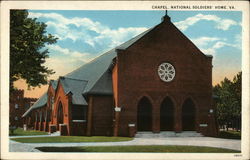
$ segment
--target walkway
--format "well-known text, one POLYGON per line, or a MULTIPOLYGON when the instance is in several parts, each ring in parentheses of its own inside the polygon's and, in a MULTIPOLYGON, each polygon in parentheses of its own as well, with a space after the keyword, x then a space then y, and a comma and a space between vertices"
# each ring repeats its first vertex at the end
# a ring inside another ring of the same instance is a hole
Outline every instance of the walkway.
POLYGON ((78 146, 113 146, 140 145, 179 145, 200 146, 207 146, 211 147, 224 148, 236 150, 241 150, 241 140, 226 139, 207 137, 170 137, 166 138, 133 138, 135 139, 131 141, 117 142, 94 142, 72 143, 21 143, 10 140, 10 151, 13 152, 40 152, 37 150, 33 148, 38 147, 43 147, 47 146, 47 147, 51 146, 56 147, 62 147, 71 146, 69 147, 78 146))

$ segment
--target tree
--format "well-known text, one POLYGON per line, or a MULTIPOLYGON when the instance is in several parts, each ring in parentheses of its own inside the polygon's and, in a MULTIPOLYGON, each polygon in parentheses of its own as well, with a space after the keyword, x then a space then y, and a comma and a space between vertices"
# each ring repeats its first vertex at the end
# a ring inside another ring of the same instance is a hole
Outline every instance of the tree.
MULTIPOLYGON (((234 86, 233 90, 234 88, 234 92, 236 99, 239 101, 237 102, 241 102, 241 97, 242 93, 241 95, 242 80, 242 72, 239 72, 235 77, 234 75, 233 82, 234 86)), ((241 106, 241 103, 237 104, 241 106)))
POLYGON ((47 80, 48 76, 55 73, 54 71, 48 68, 43 65, 45 63, 45 59, 49 57, 48 53, 49 53, 48 49, 42 49, 47 45, 53 44, 57 42, 57 38, 50 34, 46 34, 46 24, 42 22, 38 22, 36 18, 32 19, 33 18, 28 18, 28 10, 11 10, 10 13, 10 90, 12 91, 14 89, 13 82, 19 79, 24 79, 28 85, 28 88, 42 85, 47 84, 47 80))
POLYGON ((242 72, 239 72, 235 77, 234 75, 233 82, 233 91, 234 89, 233 93, 236 100, 236 102, 234 106, 234 125, 236 125, 236 127, 237 131, 240 127, 241 129, 241 115, 242 111, 241 113, 242 103, 242 72))
POLYGON ((230 126, 237 129, 237 131, 240 127, 241 113, 241 72, 240 72, 234 77, 233 81, 230 81, 230 80, 226 78, 219 84, 213 87, 213 92, 218 98, 216 105, 217 109, 217 119, 220 125, 226 125, 228 130, 229 125, 230 126))

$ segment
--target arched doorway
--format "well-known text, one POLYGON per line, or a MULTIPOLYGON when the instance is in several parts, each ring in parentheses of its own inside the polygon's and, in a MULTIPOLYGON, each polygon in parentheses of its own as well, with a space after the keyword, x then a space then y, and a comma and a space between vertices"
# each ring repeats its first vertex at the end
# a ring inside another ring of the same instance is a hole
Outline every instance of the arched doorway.
POLYGON ((160 127, 161 131, 173 131, 174 129, 174 105, 170 98, 168 97, 166 97, 162 103, 161 105, 160 112, 160 127))
POLYGON ((59 130, 59 124, 63 124, 63 118, 64 120, 63 115, 63 107, 61 102, 59 102, 59 104, 57 114, 57 127, 59 130))
POLYGON ((140 131, 152 131, 152 106, 148 98, 144 97, 139 101, 137 111, 137 130, 140 131))
POLYGON ((182 107, 182 130, 185 131, 193 131, 197 129, 195 129, 196 127, 195 128, 196 121, 195 123, 196 119, 196 111, 195 106, 192 100, 190 99, 186 99, 182 107))

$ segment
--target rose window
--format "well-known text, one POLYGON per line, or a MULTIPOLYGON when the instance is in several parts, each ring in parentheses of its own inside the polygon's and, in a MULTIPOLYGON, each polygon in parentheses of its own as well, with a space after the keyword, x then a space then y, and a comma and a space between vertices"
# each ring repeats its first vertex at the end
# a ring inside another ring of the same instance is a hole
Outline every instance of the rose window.
POLYGON ((166 63, 162 63, 158 68, 158 74, 161 80, 163 80, 165 82, 169 82, 173 80, 175 76, 175 69, 173 65, 169 63, 165 62, 166 63))

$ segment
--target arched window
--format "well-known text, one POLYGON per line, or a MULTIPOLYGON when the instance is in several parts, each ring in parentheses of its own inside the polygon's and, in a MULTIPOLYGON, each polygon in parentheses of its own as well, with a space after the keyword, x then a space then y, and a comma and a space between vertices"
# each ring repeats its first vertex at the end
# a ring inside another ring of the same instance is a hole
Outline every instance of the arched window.
POLYGON ((64 122, 64 118, 63 107, 61 102, 59 102, 58 111, 57 112, 57 116, 58 124, 63 124, 64 122))
POLYGON ((148 98, 144 97, 139 101, 137 109, 137 130, 140 131, 152 131, 152 106, 148 98))

